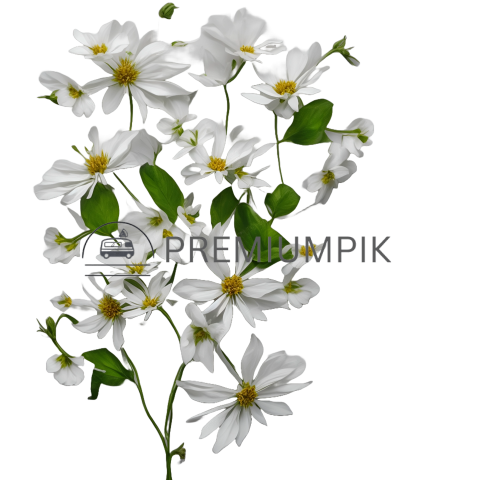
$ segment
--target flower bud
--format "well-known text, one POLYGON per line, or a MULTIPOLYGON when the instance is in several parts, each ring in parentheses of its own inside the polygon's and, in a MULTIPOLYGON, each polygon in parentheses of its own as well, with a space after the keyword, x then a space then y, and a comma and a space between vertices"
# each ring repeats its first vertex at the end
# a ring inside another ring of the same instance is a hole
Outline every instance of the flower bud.
POLYGON ((59 90, 55 90, 50 95, 40 96, 36 98, 44 98, 49 100, 58 105, 57 97, 55 92, 59 90))
POLYGON ((342 49, 345 47, 346 43, 346 41, 347 37, 345 36, 340 40, 334 43, 332 49, 342 49))
POLYGON ((354 66, 358 66, 361 64, 360 63, 355 57, 351 56, 350 52, 349 52, 353 47, 348 48, 350 49, 344 49, 340 50, 341 55, 347 60, 347 62, 354 66))
POLYGON ((174 8, 175 9, 180 7, 176 7, 173 3, 167 3, 160 9, 159 13, 159 17, 167 19, 171 19, 174 12, 174 8))
POLYGON ((171 456, 174 457, 172 456, 178 455, 180 458, 180 463, 182 463, 185 461, 186 457, 186 450, 184 447, 184 443, 182 443, 178 448, 171 452, 171 456))

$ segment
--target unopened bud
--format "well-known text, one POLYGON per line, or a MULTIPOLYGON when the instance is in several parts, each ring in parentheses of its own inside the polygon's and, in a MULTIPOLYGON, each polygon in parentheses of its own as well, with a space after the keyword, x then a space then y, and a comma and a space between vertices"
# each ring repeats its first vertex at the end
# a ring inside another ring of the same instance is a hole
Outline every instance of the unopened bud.
POLYGON ((349 52, 353 47, 348 48, 350 49, 342 49, 340 52, 343 57, 347 60, 347 62, 354 66, 358 66, 361 64, 360 63, 355 57, 351 56, 350 52, 349 52))
POLYGON ((334 43, 332 49, 342 49, 345 47, 346 43, 346 41, 347 37, 345 36, 340 40, 334 43))
POLYGON ((159 13, 159 17, 167 19, 171 19, 175 9, 179 8, 180 7, 176 7, 173 3, 167 3, 160 9, 159 13))
POLYGON ((49 95, 36 97, 39 98, 44 98, 49 100, 58 105, 58 103, 56 93, 59 90, 55 90, 49 95))

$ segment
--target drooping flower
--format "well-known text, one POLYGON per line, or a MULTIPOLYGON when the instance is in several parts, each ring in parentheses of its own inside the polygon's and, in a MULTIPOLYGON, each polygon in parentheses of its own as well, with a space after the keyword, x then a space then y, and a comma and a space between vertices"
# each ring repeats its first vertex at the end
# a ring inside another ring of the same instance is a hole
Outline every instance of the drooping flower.
POLYGON ((87 151, 88 157, 82 165, 66 160, 57 160, 49 170, 44 174, 42 182, 34 187, 35 195, 41 200, 48 200, 56 197, 63 196, 61 203, 67 205, 79 200, 85 193, 90 198, 97 183, 107 184, 104 174, 120 169, 137 166, 138 158, 129 154, 132 141, 139 132, 135 131, 120 131, 112 138, 104 143, 100 141, 97 127, 92 127, 89 133, 89 138, 93 144, 91 150, 87 151))
POLYGON ((187 364, 192 360, 203 363, 210 372, 214 372, 214 351, 215 345, 219 343, 226 332, 222 323, 208 323, 206 317, 195 303, 189 303, 186 307, 185 311, 192 322, 185 329, 181 337, 180 344, 183 362, 187 364))
POLYGON ((326 130, 325 132, 332 142, 338 144, 348 150, 349 154, 353 154, 359 157, 363 157, 364 153, 361 150, 363 146, 368 146, 372 144, 371 136, 374 134, 374 127, 373 122, 367 119, 359 118, 351 122, 344 131, 334 132, 336 131, 326 130))
POLYGON ((109 87, 103 98, 102 106, 105 114, 109 114, 116 110, 126 94, 131 94, 139 106, 143 121, 147 119, 147 106, 160 109, 164 98, 175 95, 190 95, 188 91, 177 85, 166 80, 188 69, 189 65, 176 63, 165 60, 164 55, 170 52, 171 47, 164 42, 158 41, 156 31, 150 31, 142 37, 131 42, 122 53, 116 53, 105 63, 98 62, 99 66, 111 76, 99 80, 103 88, 109 87))
POLYGON ((199 214, 201 205, 192 206, 194 197, 193 191, 191 194, 186 197, 184 201, 184 205, 177 208, 178 217, 189 229, 193 236, 199 236, 203 230, 207 225, 203 222, 196 221, 199 214))
POLYGON ((255 158, 267 152, 274 144, 266 144, 255 150, 255 145, 259 142, 259 138, 254 138, 247 140, 237 140, 232 146, 224 158, 224 153, 226 141, 226 133, 223 124, 217 124, 215 130, 215 139, 210 156, 204 146, 200 146, 189 153, 194 163, 187 166, 181 172, 185 179, 185 184, 190 185, 213 174, 217 182, 220 184, 229 172, 242 174, 243 168, 249 166, 255 158))
POLYGON ((177 381, 177 385, 185 390, 192 400, 204 403, 215 403, 225 400, 231 400, 230 402, 213 408, 192 417, 186 422, 196 422, 204 416, 217 411, 223 410, 203 426, 200 437, 202 439, 219 429, 213 449, 213 453, 218 453, 235 439, 238 446, 242 444, 250 429, 252 417, 263 425, 267 425, 263 412, 270 415, 279 416, 291 415, 292 411, 286 403, 266 400, 268 398, 282 396, 309 386, 313 382, 301 383, 289 383, 304 372, 306 365, 305 361, 299 356, 291 356, 282 351, 269 355, 260 367, 255 376, 255 372, 263 355, 263 345, 257 337, 252 334, 250 343, 242 359, 241 365, 242 379, 218 349, 217 352, 229 371, 238 383, 237 388, 227 388, 212 384, 194 381, 177 381))
POLYGON ((207 141, 214 137, 217 124, 209 119, 204 119, 199 122, 197 126, 190 130, 185 130, 179 137, 176 142, 178 146, 183 148, 172 158, 179 159, 188 153, 192 154, 197 149, 201 147, 207 141))
POLYGON ((288 303, 284 306, 288 309, 288 305, 292 305, 294 308, 299 309, 304 305, 308 304, 310 300, 320 292, 320 287, 312 279, 304 278, 297 280, 289 279, 290 276, 286 276, 283 281, 284 289, 287 294, 288 303))
POLYGON ((68 50, 73 54, 82 55, 86 58, 98 61, 106 61, 116 54, 123 52, 127 47, 131 40, 135 39, 135 34, 138 39, 138 33, 136 33, 136 28, 133 22, 127 22, 122 26, 118 21, 114 20, 101 27, 97 33, 85 33, 75 29, 73 33, 74 38, 83 45, 68 50), (132 39, 129 40, 129 33, 132 39))
POLYGON ((90 96, 98 91, 102 88, 97 81, 89 82, 82 87, 79 84, 69 77, 60 73, 52 71, 43 71, 39 78, 40 83, 51 91, 55 96, 58 104, 64 107, 72 108, 72 112, 78 117, 85 115, 87 118, 91 116, 96 106, 90 96))
POLYGON ((72 305, 72 301, 71 297, 67 295, 63 290, 62 294, 58 296, 54 297, 50 300, 53 306, 63 312, 67 311, 72 305))
POLYGON ((260 79, 265 83, 252 86, 261 93, 259 94, 242 93, 244 97, 267 108, 277 115, 286 119, 290 118, 294 113, 299 111, 299 95, 312 95, 321 91, 311 86, 330 67, 316 68, 322 57, 322 51, 320 45, 316 42, 311 45, 307 53, 296 47, 288 52, 285 64, 275 72, 255 66, 255 70, 260 79))
POLYGON ((198 118, 193 114, 189 114, 189 106, 196 94, 194 91, 191 95, 179 95, 165 98, 163 102, 163 106, 158 108, 163 109, 173 119, 163 118, 157 124, 158 130, 164 134, 171 137, 164 143, 167 144, 178 140, 180 136, 184 133, 183 124, 198 118))
POLYGON ((287 49, 281 40, 275 39, 269 39, 257 44, 258 39, 266 32, 266 23, 263 19, 253 16, 244 8, 237 11, 233 19, 225 15, 216 15, 210 17, 207 24, 202 27, 202 34, 210 37, 222 45, 227 53, 235 57, 240 57, 242 60, 256 62, 261 54, 274 55, 287 49))
POLYGON ((98 313, 72 326, 80 331, 89 334, 98 332, 96 336, 100 339, 104 338, 113 326, 113 342, 116 349, 121 351, 124 341, 123 330, 125 329, 126 323, 123 306, 125 299, 118 300, 100 289, 95 282, 92 282, 95 287, 101 291, 102 295, 99 299, 93 297, 84 287, 84 291, 90 300, 77 300, 77 305, 95 309, 98 313))
POLYGON ((46 363, 46 369, 48 373, 53 373, 56 380, 61 384, 67 386, 75 386, 80 384, 84 379, 84 371, 79 367, 84 365, 84 359, 82 356, 78 357, 69 357, 63 354, 59 355, 55 354, 48 359, 46 363))

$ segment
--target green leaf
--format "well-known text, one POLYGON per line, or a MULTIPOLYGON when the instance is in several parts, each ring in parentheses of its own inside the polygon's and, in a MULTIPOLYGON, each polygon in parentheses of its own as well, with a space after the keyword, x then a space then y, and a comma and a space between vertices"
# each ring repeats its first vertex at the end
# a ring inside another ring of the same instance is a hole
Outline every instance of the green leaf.
POLYGON ((224 224, 235 210, 238 204, 238 200, 234 195, 232 187, 228 187, 221 192, 213 199, 210 211, 212 227, 214 227, 220 222, 224 224))
POLYGON ((175 181, 166 171, 155 165, 150 165, 147 163, 140 168, 140 175, 145 186, 150 195, 157 206, 166 213, 172 223, 176 221, 178 215, 176 209, 184 204, 184 197, 182 192, 175 181))
POLYGON ((108 375, 97 370, 94 370, 92 374, 91 385, 91 396, 87 398, 90 400, 96 400, 98 397, 100 386, 103 384, 109 386, 119 386, 124 383, 125 379, 113 376, 108 375))
POLYGON ((287 215, 294 211, 300 201, 300 197, 290 186, 281 183, 272 193, 268 193, 265 198, 265 204, 272 218, 273 219, 287 215))
MULTIPOLYGON (((118 222, 119 216, 119 205, 115 195, 110 187, 97 183, 90 199, 86 199, 86 195, 81 198, 81 215, 86 225, 89 229, 94 230, 98 227, 108 222, 118 222)), ((108 236, 118 229, 117 223, 114 223, 100 228, 96 233, 99 235, 108 236)))
POLYGON ((333 104, 329 101, 324 99, 320 99, 309 103, 294 114, 293 122, 287 130, 281 142, 290 142, 301 145, 312 145, 324 142, 324 132, 331 118, 332 114, 333 104))
MULTIPOLYGON (((251 206, 245 203, 240 203, 235 212, 235 218, 234 223, 237 236, 240 237, 245 248, 249 252, 252 250, 256 237, 260 237, 261 247, 261 268, 267 268, 280 260, 279 255, 279 240, 281 237, 283 246, 290 244, 287 240, 269 225, 267 221, 263 219, 255 212, 251 206), (268 263, 268 238, 271 237, 271 261, 268 263)), ((256 246, 255 248, 254 258, 256 258, 256 246)))

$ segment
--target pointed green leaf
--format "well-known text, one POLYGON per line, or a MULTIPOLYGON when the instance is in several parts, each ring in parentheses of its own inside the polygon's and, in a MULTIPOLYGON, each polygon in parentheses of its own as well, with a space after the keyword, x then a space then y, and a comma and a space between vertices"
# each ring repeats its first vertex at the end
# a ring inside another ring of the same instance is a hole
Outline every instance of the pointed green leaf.
POLYGON ((297 206, 300 200, 300 196, 290 187, 284 184, 280 184, 272 193, 268 193, 265 198, 265 204, 272 218, 273 219, 287 215, 293 212, 297 206))
POLYGON ((232 187, 228 187, 221 192, 213 199, 210 211, 212 227, 215 227, 219 222, 223 225, 233 213, 238 204, 238 200, 234 195, 232 187))
MULTIPOLYGON (((117 222, 119 217, 119 205, 115 195, 110 186, 106 186, 98 182, 90 199, 86 199, 86 195, 81 198, 81 215, 86 225, 89 229, 93 230, 102 225, 109 222, 117 222)), ((119 228, 117 223, 114 223, 103 227, 96 232, 99 235, 108 236, 119 228)))

